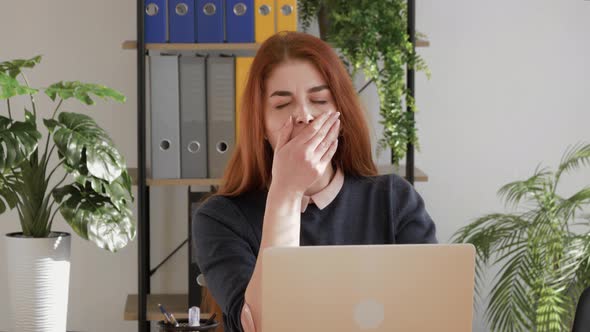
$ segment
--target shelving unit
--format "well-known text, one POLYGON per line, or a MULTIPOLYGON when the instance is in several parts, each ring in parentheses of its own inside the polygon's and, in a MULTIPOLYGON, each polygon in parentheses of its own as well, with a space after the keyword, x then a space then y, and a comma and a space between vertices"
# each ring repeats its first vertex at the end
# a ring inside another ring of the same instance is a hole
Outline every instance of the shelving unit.
MULTIPOLYGON (((148 178, 146 181, 147 185, 151 187, 162 186, 217 186, 221 184, 222 179, 209 179, 205 178, 201 179, 154 179, 148 178)), ((425 172, 418 168, 414 167, 415 182, 428 182, 428 176, 425 172)), ((378 165, 379 174, 390 174, 395 172, 393 165, 378 165)), ((137 185, 137 178, 138 168, 128 168, 128 171, 132 179, 133 184, 137 185)), ((400 165, 399 172, 395 173, 403 177, 406 177, 406 169, 405 165, 400 165)))
MULTIPOLYGON (((221 179, 149 179, 146 164, 147 153, 146 148, 146 65, 147 50, 204 51, 230 51, 255 53, 260 45, 255 43, 239 44, 146 44, 144 38, 144 0, 137 0, 137 9, 136 13, 137 33, 136 40, 123 41, 121 48, 127 50, 136 50, 137 62, 137 144, 138 167, 129 169, 133 182, 138 187, 137 202, 138 207, 137 222, 138 254, 138 294, 128 295, 125 307, 124 320, 138 320, 138 332, 150 332, 149 320, 161 320, 161 315, 157 307, 157 303, 163 303, 178 318, 186 318, 188 306, 188 294, 151 294, 150 279, 151 274, 150 267, 150 217, 149 213, 150 187, 159 186, 187 186, 190 198, 190 186, 216 186, 220 184, 221 179)), ((414 166, 414 149, 413 145, 408 145, 408 151, 405 165, 399 171, 399 175, 403 176, 412 184, 416 181, 428 181, 428 175, 414 166)), ((431 44, 426 40, 415 40, 415 0, 408 0, 408 30, 413 47, 427 47, 431 44)), ((407 84, 410 96, 414 96, 414 70, 407 70, 407 84)), ((393 165, 382 165, 378 167, 380 174, 393 173, 393 165)), ((203 317, 208 318, 208 314, 204 312, 203 317)))
MULTIPOLYGON (((221 51, 226 50, 250 50, 254 51, 258 50, 260 44, 252 43, 235 43, 231 44, 223 43, 209 43, 197 44, 175 43, 148 43, 145 48, 148 50, 213 50, 221 51)), ((122 43, 122 48, 128 50, 137 49, 137 41, 133 40, 127 40, 122 43)), ((428 40, 418 40, 416 43, 416 47, 428 47, 430 44, 428 40)))
MULTIPOLYGON (((183 43, 149 43, 145 45, 145 50, 164 50, 187 51, 197 50, 214 51, 222 51, 235 50, 244 51, 242 50, 251 51, 257 51, 260 45, 255 43, 203 43, 199 44, 183 43)), ((137 49, 137 41, 131 40, 122 42, 122 48, 129 50, 137 49)))

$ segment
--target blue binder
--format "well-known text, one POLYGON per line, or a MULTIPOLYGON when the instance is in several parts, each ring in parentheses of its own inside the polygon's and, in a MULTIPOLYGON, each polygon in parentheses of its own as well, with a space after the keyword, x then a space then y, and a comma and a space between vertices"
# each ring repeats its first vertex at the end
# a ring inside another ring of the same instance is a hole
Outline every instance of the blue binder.
POLYGON ((145 0, 145 10, 144 17, 145 33, 144 37, 146 43, 166 43, 167 39, 167 15, 166 0, 145 0))
POLYGON ((226 41, 232 43, 250 43, 254 42, 254 0, 226 0, 226 41))
POLYGON ((220 43, 224 42, 224 24, 223 19, 224 13, 223 4, 224 0, 196 0, 197 4, 196 8, 197 12, 197 43, 220 43))
POLYGON ((195 34, 195 16, 194 12, 195 0, 169 0, 169 7, 168 14, 169 12, 170 43, 193 43, 196 41, 195 34))

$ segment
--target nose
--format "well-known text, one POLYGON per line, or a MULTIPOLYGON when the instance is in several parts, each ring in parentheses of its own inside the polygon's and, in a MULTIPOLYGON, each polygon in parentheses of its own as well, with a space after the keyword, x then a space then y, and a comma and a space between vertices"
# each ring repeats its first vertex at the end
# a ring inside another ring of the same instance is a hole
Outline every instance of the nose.
POLYGON ((312 113, 312 109, 310 108, 306 105, 302 105, 302 106, 297 107, 294 112, 293 117, 294 119, 296 124, 307 124, 311 123, 314 119, 315 118, 313 114, 312 113))

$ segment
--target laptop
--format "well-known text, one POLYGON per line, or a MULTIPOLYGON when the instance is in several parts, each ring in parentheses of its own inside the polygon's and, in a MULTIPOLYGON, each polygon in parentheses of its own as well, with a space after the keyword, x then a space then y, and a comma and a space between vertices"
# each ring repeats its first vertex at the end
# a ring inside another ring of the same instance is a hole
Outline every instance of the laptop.
POLYGON ((262 332, 289 331, 323 332, 328 331, 346 332, 351 331, 472 331, 475 261, 475 248, 469 244, 430 244, 426 245, 362 245, 338 246, 273 247, 265 250, 262 259, 262 332))

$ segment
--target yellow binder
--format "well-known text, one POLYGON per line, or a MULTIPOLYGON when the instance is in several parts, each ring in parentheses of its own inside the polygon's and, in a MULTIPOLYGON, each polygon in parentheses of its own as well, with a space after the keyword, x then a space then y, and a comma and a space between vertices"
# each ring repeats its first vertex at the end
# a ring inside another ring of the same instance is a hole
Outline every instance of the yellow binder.
POLYGON ((247 82, 249 71, 254 58, 252 57, 236 57, 235 90, 236 96, 235 100, 236 104, 236 140, 240 139, 239 138, 239 133, 240 115, 242 98, 244 89, 247 82))
POLYGON ((284 31, 297 31, 297 0, 275 0, 276 2, 277 27, 277 32, 284 31))
POLYGON ((276 29, 276 24, 275 15, 276 9, 275 4, 275 0, 255 0, 255 39, 256 43, 262 43, 268 38, 275 33, 276 29))

